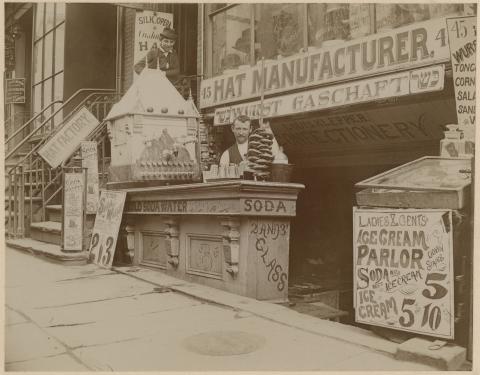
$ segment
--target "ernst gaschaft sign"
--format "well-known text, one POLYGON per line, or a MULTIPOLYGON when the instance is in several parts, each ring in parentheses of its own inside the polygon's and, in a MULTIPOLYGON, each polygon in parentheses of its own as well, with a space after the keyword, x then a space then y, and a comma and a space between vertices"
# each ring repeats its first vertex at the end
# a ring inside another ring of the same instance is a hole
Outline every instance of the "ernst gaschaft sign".
POLYGON ((99 123, 98 119, 90 112, 87 108, 83 107, 72 116, 52 137, 46 144, 41 147, 38 153, 52 168, 55 168, 68 158, 80 145, 81 141, 85 140, 88 135, 92 132, 99 123))
POLYGON ((356 322, 379 326, 449 339, 454 339, 454 285, 452 241, 452 214, 450 210, 394 209, 354 209, 353 213, 354 227, 353 239, 354 255, 354 301, 356 322))
POLYGON ((375 34, 329 47, 321 48, 280 59, 261 62, 250 68, 237 70, 231 73, 202 80, 200 94, 200 108, 206 108, 253 98, 260 98, 262 94, 267 95, 335 82, 348 81, 356 78, 373 76, 382 73, 390 73, 400 70, 417 68, 447 62, 450 56, 446 28, 445 18, 439 18, 394 29, 383 33, 375 34))

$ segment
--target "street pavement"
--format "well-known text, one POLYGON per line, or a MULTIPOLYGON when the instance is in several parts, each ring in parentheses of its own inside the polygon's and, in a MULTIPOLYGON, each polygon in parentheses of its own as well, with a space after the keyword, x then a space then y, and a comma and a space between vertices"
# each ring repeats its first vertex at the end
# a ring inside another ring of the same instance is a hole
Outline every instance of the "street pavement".
POLYGON ((80 266, 68 266, 52 263, 7 247, 6 252, 5 371, 237 371, 366 370, 382 370, 427 371, 435 369, 422 364, 396 360, 391 355, 272 321, 239 309, 234 309, 187 296, 157 285, 117 272, 100 268, 92 264, 80 266))

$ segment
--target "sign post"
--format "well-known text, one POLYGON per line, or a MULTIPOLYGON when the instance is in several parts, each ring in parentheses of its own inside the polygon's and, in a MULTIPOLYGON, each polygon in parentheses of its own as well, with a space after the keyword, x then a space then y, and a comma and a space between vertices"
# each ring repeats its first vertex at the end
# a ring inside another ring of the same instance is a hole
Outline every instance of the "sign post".
POLYGON ((124 205, 126 197, 126 192, 106 190, 101 191, 99 204, 96 216, 90 245, 89 250, 89 257, 94 263, 104 267, 110 268, 112 266, 118 233, 122 217, 124 205))
POLYGON ((63 215, 62 226, 62 251, 71 252, 78 252, 83 250, 83 236, 85 217, 84 202, 85 204, 85 196, 86 174, 84 170, 81 172, 68 172, 64 173, 63 215))
POLYGON ((354 208, 353 214, 354 224, 353 242, 354 252, 354 295, 355 321, 362 323, 448 339, 454 339, 454 287, 452 210, 415 209, 362 209, 354 208))

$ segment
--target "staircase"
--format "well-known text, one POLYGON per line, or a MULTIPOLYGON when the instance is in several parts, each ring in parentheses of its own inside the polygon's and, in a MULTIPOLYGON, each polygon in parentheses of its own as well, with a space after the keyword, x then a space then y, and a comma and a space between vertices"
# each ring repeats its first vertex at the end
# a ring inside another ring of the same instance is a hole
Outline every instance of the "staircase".
POLYGON ((78 148, 62 166, 51 168, 36 152, 67 122, 70 117, 83 107, 88 108, 101 123, 85 140, 96 141, 98 150, 100 189, 107 184, 110 148, 104 119, 114 103, 118 101, 118 96, 114 90, 102 89, 81 89, 64 102, 36 128, 31 129, 32 122, 49 112, 48 109, 60 101, 53 103, 28 121, 4 142, 9 147, 5 159, 5 223, 6 245, 57 261, 68 264, 86 264, 86 250, 88 250, 89 234, 93 225, 94 215, 88 215, 84 228, 84 251, 76 252, 62 251, 62 243, 63 191, 62 182, 65 171, 80 167, 82 159, 78 148), (12 140, 18 139, 18 133, 32 130, 20 143, 12 145, 12 140), (62 111, 64 115, 61 124, 53 127, 53 117, 62 111), (75 107, 66 114, 65 108, 75 107))

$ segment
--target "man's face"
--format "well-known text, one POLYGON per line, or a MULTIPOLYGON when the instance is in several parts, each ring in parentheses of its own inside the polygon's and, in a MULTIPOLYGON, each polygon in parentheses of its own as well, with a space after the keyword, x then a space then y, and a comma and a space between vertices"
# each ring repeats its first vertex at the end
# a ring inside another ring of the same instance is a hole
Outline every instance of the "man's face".
POLYGON ((160 45, 163 50, 167 52, 172 52, 175 41, 171 39, 165 38, 164 38, 160 41, 160 45))
POLYGON ((233 125, 232 130, 234 135, 237 142, 237 143, 242 144, 246 142, 247 142, 249 133, 250 131, 250 121, 247 121, 243 122, 236 120, 233 125))

